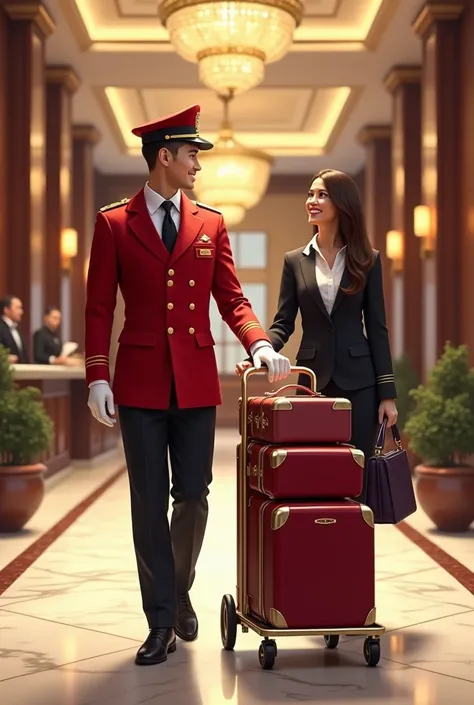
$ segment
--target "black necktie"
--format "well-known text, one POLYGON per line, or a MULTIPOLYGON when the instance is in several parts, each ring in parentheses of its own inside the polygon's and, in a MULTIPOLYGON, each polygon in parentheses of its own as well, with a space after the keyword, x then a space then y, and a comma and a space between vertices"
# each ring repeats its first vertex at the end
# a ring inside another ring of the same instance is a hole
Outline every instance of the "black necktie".
POLYGON ((171 216, 171 210, 174 204, 170 201, 164 201, 161 205, 165 212, 162 229, 162 239, 165 246, 170 253, 171 253, 174 247, 177 236, 177 230, 171 216))

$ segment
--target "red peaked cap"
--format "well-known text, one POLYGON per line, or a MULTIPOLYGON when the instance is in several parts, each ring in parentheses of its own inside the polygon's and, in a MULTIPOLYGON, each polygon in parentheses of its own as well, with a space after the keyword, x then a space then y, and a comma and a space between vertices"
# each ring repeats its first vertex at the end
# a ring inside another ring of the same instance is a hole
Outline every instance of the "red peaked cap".
POLYGON ((132 130, 133 134, 141 138, 143 145, 171 140, 194 143, 198 149, 207 150, 212 148, 213 144, 199 136, 200 105, 194 105, 182 111, 171 114, 160 119, 137 127, 132 130))

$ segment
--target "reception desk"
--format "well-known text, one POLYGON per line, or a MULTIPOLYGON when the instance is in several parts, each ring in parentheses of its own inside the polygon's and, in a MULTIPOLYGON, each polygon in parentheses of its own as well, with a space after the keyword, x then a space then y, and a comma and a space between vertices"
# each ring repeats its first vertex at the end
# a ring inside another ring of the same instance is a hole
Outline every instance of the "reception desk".
POLYGON ((40 365, 12 365, 14 380, 19 387, 33 386, 40 390, 45 408, 53 422, 55 429, 54 438, 49 450, 41 460, 48 468, 46 476, 50 476, 68 466, 71 461, 90 460, 116 447, 119 439, 119 431, 117 427, 111 429, 93 419, 87 405, 88 392, 83 367, 75 367, 40 365))

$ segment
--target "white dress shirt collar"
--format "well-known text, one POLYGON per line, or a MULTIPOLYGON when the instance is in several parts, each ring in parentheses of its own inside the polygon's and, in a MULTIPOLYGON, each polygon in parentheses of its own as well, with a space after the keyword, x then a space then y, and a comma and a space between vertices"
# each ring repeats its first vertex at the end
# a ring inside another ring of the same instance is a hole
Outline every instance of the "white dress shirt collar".
POLYGON ((13 322, 10 318, 4 315, 2 318, 7 325, 8 325, 10 329, 15 329, 17 328, 17 324, 13 322))
MULTIPOLYGON (((320 256, 324 257, 320 249, 318 242, 317 236, 317 232, 307 245, 303 251, 303 254, 308 255, 310 254, 312 247, 320 256)), ((338 254, 344 252, 348 246, 344 246, 339 250, 338 254)))
POLYGON ((165 200, 170 200, 173 204, 178 212, 180 212, 181 200, 181 194, 180 189, 175 193, 172 198, 166 199, 159 194, 150 187, 148 183, 146 183, 144 188, 144 192, 145 200, 150 216, 154 214, 161 206, 165 200))

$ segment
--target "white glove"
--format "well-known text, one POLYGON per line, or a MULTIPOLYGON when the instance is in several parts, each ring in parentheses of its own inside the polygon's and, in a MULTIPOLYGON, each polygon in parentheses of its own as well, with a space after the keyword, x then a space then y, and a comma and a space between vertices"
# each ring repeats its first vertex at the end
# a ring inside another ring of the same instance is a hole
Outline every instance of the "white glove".
POLYGON ((257 349, 253 355, 253 364, 256 369, 260 369, 264 363, 268 369, 268 380, 271 382, 279 381, 287 378, 291 371, 291 364, 289 359, 275 351, 270 345, 266 345, 257 349))
POLYGON ((94 418, 105 425, 112 427, 116 422, 116 418, 111 418, 115 413, 113 393, 109 385, 105 380, 91 385, 89 391, 88 405, 94 418))

